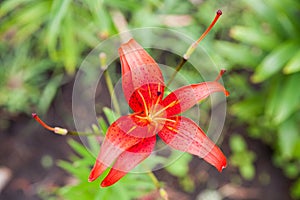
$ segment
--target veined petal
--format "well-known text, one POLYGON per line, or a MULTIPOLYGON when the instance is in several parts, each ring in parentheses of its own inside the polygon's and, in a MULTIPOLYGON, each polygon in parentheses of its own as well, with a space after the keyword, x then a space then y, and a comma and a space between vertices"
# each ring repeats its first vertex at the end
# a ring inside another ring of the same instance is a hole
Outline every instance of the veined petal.
POLYGON ((183 112, 187 110, 193 106, 200 101, 205 99, 206 98, 211 94, 217 92, 223 92, 228 97, 229 93, 219 82, 215 81, 211 82, 203 82, 198 84, 194 84, 182 87, 174 91, 167 96, 161 103, 164 107, 168 107, 169 108, 165 110, 168 116, 172 116, 183 112), (173 105, 171 106, 168 105, 173 105))
POLYGON ((128 149, 132 147, 140 142, 145 139, 152 137, 156 133, 153 133, 154 129, 151 129, 147 126, 143 126, 139 125, 133 120, 133 116, 122 116, 109 127, 105 138, 102 145, 98 156, 95 164, 91 172, 89 177, 89 181, 93 181, 102 174, 105 169, 112 164, 119 155, 128 149))
POLYGON ((128 149, 119 156, 113 166, 109 173, 102 182, 100 186, 105 187, 112 185, 120 179, 130 171, 136 166, 150 155, 154 148, 156 141, 156 136, 152 136, 143 140, 134 146, 128 149))
POLYGON ((218 171, 222 171, 222 169, 226 167, 226 158, 222 152, 207 136, 204 132, 196 123, 189 119, 181 116, 176 116, 168 118, 175 121, 175 123, 171 121, 167 121, 164 127, 158 134, 163 141, 175 149, 193 154, 199 156, 212 165, 216 167, 218 171))
MULTIPOLYGON (((164 86, 164 82, 162 74, 160 69, 158 65, 152 57, 132 38, 128 43, 122 44, 119 50, 120 59, 122 67, 122 84, 125 97, 131 108, 136 112, 140 111, 140 102, 135 99, 137 98, 132 98, 133 93, 138 89, 148 90, 147 91, 149 94, 148 89, 153 95, 158 93, 163 95, 164 86), (152 85, 156 85, 155 87, 152 85)), ((147 99, 147 97, 144 98, 147 99)))

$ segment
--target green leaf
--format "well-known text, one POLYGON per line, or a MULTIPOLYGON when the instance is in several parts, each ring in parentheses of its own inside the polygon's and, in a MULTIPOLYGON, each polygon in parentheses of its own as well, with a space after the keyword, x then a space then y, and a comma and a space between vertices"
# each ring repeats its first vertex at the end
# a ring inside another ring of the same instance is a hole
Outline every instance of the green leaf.
POLYGON ((92 156, 87 149, 87 148, 79 143, 72 139, 68 140, 68 143, 72 148, 73 149, 80 155, 84 158, 88 158, 92 157, 92 156))
POLYGON ((107 124, 103 118, 104 117, 99 117, 98 120, 99 125, 101 129, 101 131, 104 135, 106 133, 108 128, 107 124))
POLYGON ((60 27, 61 29, 61 24, 65 16, 68 11, 69 6, 71 2, 71 0, 63 0, 65 1, 58 0, 54 0, 52 3, 51 13, 50 17, 51 21, 49 23, 49 29, 47 33, 48 35, 47 34, 48 49, 51 56, 55 59, 56 59, 56 47, 59 33, 60 27))
POLYGON ((279 32, 279 34, 283 32, 283 28, 278 20, 277 13, 273 11, 275 10, 265 1, 259 0, 252 0, 250 1, 246 0, 242 0, 250 7, 251 7, 254 12, 255 13, 251 13, 253 16, 253 14, 257 16, 261 20, 266 22, 272 26, 273 31, 274 31, 278 34, 279 32))
POLYGON ((166 170, 169 172, 173 175, 178 177, 182 177, 186 176, 189 170, 189 165, 188 165, 192 158, 192 155, 186 153, 178 152, 180 151, 176 151, 172 152, 172 157, 171 155, 170 160, 178 158, 170 165, 166 167, 166 170), (183 155, 180 155, 181 154, 183 155))
POLYGON ((31 1, 29 0, 26 1, 22 0, 7 0, 2 2, 1 1, 0 14, 0 18, 1 18, 5 15, 6 15, 10 12, 14 10, 16 8, 20 6, 24 3, 28 3, 31 1))
POLYGON ((58 166, 62 168, 71 174, 76 177, 80 180, 87 180, 89 174, 87 173, 89 173, 87 169, 87 168, 80 167, 80 168, 76 166, 73 166, 75 165, 65 161, 59 161, 58 164, 58 166))
POLYGON ((252 77, 253 82, 258 83, 263 81, 267 79, 281 70, 290 58, 294 56, 295 52, 299 49, 299 46, 293 41, 288 41, 280 45, 275 49, 268 55, 267 55, 261 63, 256 69, 255 73, 252 77))
POLYGON ((119 116, 113 111, 109 108, 108 107, 104 107, 103 110, 104 113, 106 117, 109 122, 109 124, 111 124, 119 118, 119 116))
POLYGON ((264 100, 263 102, 264 96, 262 95, 258 95, 253 97, 249 97, 246 99, 241 101, 234 104, 230 107, 230 113, 231 113, 241 119, 250 122, 254 122, 257 118, 257 116, 259 116, 263 114, 264 104, 264 100))
POLYGON ((100 145, 98 140, 94 137, 87 137, 88 142, 90 149, 91 153, 94 153, 92 154, 97 155, 100 149, 100 145))
MULTIPOLYGON (((287 64, 284 68, 284 70, 283 68, 284 73, 289 74, 293 73, 298 72, 300 71, 300 51, 299 51, 292 57, 294 58, 291 58, 287 64)), ((300 47, 300 44, 299 45, 300 47)))
POLYGON ((66 70, 68 74, 73 74, 75 71, 77 61, 77 57, 79 57, 77 50, 78 49, 74 33, 75 33, 74 30, 73 26, 75 25, 72 20, 73 16, 72 17, 71 12, 67 12, 69 13, 66 13, 65 18, 63 22, 62 33, 62 59, 66 70))
POLYGON ((266 97, 265 108, 265 113, 268 119, 273 120, 273 118, 275 115, 275 111, 277 107, 277 106, 281 100, 278 96, 282 90, 281 89, 281 83, 282 83, 284 79, 285 78, 281 76, 277 78, 275 78, 270 80, 267 86, 268 88, 268 96, 266 97))
POLYGON ((62 74, 55 76, 54 78, 50 79, 50 81, 46 86, 44 89, 42 94, 39 100, 38 108, 39 110, 42 114, 46 112, 48 109, 52 101, 56 94, 57 90, 61 83, 63 76, 62 74))
POLYGON ((298 85, 300 81, 300 73, 298 73, 287 77, 283 83, 281 83, 281 87, 280 90, 274 98, 278 98, 277 104, 274 111, 274 115, 273 118, 275 123, 278 124, 282 123, 285 120, 292 114, 298 110, 300 103, 300 93, 297 91, 299 90, 298 85))
POLYGON ((297 180, 293 185, 291 189, 291 194, 294 199, 299 199, 300 197, 300 178, 297 179, 297 180))
POLYGON ((215 43, 215 47, 221 55, 227 59, 232 63, 236 64, 245 65, 254 66, 258 64, 261 56, 260 54, 256 54, 251 51, 251 48, 245 45, 241 44, 236 44, 231 42, 223 41, 216 41, 215 43))
POLYGON ((235 134, 230 137, 230 141, 229 144, 232 151, 236 153, 245 151, 247 148, 247 146, 244 139, 239 135, 238 135, 235 134))
POLYGON ((253 165, 251 164, 247 164, 249 165, 244 165, 239 168, 240 172, 244 179, 245 178, 247 180, 252 180, 254 178, 255 174, 255 169, 253 165))
POLYGON ((298 129, 298 125, 297 121, 292 118, 291 118, 280 125, 278 129, 278 144, 281 155, 282 156, 287 159, 292 158, 294 150, 294 149, 296 146, 298 139, 299 136, 298 135, 299 130, 298 129))
POLYGON ((230 35, 235 39, 244 43, 246 43, 250 45, 254 45, 259 47, 263 49, 270 50, 274 48, 279 42, 278 38, 273 34, 268 34, 256 29, 257 28, 238 26, 236 26, 230 30, 230 35))

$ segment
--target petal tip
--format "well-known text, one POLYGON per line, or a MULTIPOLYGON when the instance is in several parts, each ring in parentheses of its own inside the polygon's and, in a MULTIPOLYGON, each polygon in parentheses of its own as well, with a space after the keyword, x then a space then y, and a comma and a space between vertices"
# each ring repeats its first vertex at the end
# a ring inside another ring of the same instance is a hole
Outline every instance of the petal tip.
POLYGON ((225 91, 225 95, 226 97, 230 95, 230 92, 226 90, 225 91))
POLYGON ((88 180, 90 182, 94 181, 95 180, 104 172, 107 167, 101 163, 97 161, 96 162, 93 168, 90 173, 88 180))
POLYGON ((112 185, 113 183, 114 182, 106 181, 106 179, 105 179, 101 182, 100 187, 107 187, 112 185))
POLYGON ((217 167, 217 170, 221 173, 227 166, 227 162, 225 156, 221 163, 221 165, 217 167))
POLYGON ((91 172, 91 173, 88 179, 88 182, 92 182, 98 178, 93 175, 95 174, 91 172))

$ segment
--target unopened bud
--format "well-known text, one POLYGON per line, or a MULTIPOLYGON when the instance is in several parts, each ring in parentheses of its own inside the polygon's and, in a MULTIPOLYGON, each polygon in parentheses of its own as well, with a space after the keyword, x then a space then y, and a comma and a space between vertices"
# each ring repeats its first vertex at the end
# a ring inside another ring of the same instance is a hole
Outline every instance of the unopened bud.
POLYGON ((103 71, 107 69, 107 57, 106 53, 102 52, 99 54, 100 64, 100 66, 103 71))
POLYGON ((165 189, 164 188, 160 188, 159 191, 160 195, 164 200, 168 200, 168 198, 169 200, 168 195, 165 189))
POLYGON ((68 130, 63 128, 58 127, 54 127, 54 133, 62 135, 66 135, 68 132, 68 130))

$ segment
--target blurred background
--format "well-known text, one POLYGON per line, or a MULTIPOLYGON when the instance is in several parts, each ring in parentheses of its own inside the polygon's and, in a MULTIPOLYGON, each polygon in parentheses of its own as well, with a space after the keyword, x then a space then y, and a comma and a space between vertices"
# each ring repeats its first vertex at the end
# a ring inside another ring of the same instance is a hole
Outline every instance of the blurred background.
MULTIPOLYGON (((293 0, 225 0, 221 1, 205 0, 152 0, 144 1, 130 0, 126 1, 118 0, 64 0, 43 1, 37 0, 5 0, 0 2, 0 168, 0 199, 115 199, 115 195, 123 194, 119 199, 160 199, 159 195, 150 181, 144 178, 129 177, 118 185, 106 190, 100 190, 97 182, 92 184, 86 182, 91 165, 94 161, 75 138, 54 135, 43 129, 31 119, 31 112, 37 112, 50 124, 73 128, 72 113, 72 88, 76 72, 85 56, 100 42, 126 29, 149 27, 167 27, 181 32, 196 40, 210 23, 218 9, 222 9, 223 14, 212 31, 201 44, 208 52, 218 67, 228 69, 223 79, 225 86, 230 92, 226 123, 219 144, 228 158, 230 164, 220 175, 216 170, 205 164, 199 159, 191 156, 185 156, 172 167, 154 172, 163 183, 171 199, 300 199, 300 111, 300 94, 299 90, 300 74, 300 2, 293 0), (143 186, 143 190, 136 191, 136 185, 143 186)), ((102 125, 109 121, 109 110, 103 113, 102 125)), ((108 90, 103 85, 103 92, 108 90)))

